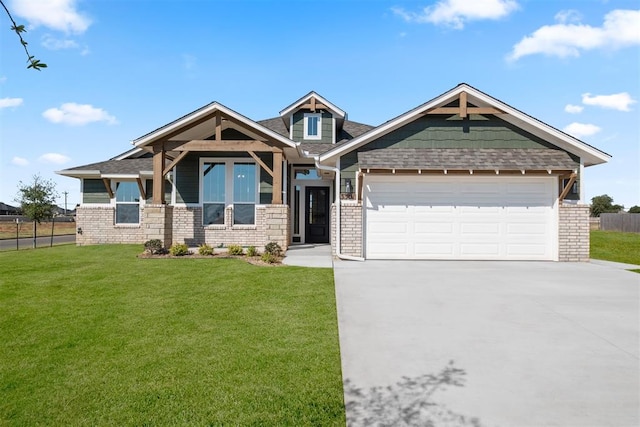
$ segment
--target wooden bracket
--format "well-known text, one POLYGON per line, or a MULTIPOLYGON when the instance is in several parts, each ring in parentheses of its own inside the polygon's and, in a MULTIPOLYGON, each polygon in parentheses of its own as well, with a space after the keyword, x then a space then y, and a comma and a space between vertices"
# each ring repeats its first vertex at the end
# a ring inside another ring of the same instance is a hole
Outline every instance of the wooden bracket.
POLYGON ((136 179, 140 193, 142 199, 146 200, 146 192, 142 182, 141 178, 136 178, 136 179))
POLYGON ((272 177, 274 176, 274 172, 252 151, 247 151, 250 156, 270 175, 272 177))
POLYGON ((107 178, 103 178, 102 180, 104 184, 110 199, 112 199, 114 196, 111 186, 111 180, 107 178))
POLYGON ((189 152, 190 151, 182 151, 176 158, 172 160, 170 164, 165 167, 163 171, 163 176, 164 176, 172 170, 189 152))
POLYGON ((569 180, 567 184, 561 193, 558 198, 558 199, 561 203, 568 194, 571 188, 575 182, 577 177, 577 173, 573 173, 569 176, 569 180))

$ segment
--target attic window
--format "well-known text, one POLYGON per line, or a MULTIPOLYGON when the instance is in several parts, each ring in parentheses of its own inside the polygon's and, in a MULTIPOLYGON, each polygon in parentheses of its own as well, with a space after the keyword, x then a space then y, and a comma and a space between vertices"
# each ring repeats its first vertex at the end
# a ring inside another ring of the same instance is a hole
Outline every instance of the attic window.
POLYGON ((304 113, 304 139, 317 140, 321 139, 321 114, 313 113, 304 113))

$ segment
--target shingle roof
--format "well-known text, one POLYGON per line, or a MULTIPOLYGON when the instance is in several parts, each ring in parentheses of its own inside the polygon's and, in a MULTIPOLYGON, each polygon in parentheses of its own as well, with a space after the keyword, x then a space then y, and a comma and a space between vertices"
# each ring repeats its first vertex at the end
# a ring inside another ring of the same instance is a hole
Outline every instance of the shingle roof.
MULTIPOLYGON (((337 136, 336 141, 339 142, 345 142, 363 134, 375 127, 368 125, 353 121, 345 120, 342 127, 337 136)), ((279 134, 288 138, 289 137, 289 133, 281 117, 274 118, 257 121, 257 123, 279 134)), ((323 152, 335 147, 336 145, 329 144, 323 152)), ((320 153, 316 148, 312 151, 320 153)))
POLYGON ((289 139, 289 132, 286 127, 281 117, 274 118, 257 121, 257 123, 289 139))
POLYGON ((153 160, 150 156, 145 158, 140 158, 116 160, 111 160, 84 165, 64 170, 66 175, 73 175, 72 172, 85 171, 98 171, 102 174, 138 174, 142 171, 149 171, 153 170, 153 160))
POLYGON ((468 169, 479 170, 573 170, 580 165, 575 161, 565 151, 548 149, 490 149, 486 148, 468 149, 449 148, 445 149, 423 148, 389 148, 359 152, 357 157, 361 169, 385 169, 462 170, 468 169))

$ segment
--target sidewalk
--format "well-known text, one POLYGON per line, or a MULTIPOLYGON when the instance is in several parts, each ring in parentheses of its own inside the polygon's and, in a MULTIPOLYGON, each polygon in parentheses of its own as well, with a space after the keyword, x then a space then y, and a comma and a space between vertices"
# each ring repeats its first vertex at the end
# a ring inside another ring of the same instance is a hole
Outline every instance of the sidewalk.
POLYGON ((302 244, 298 245, 293 245, 289 247, 282 262, 283 264, 293 266, 328 268, 333 268, 333 262, 331 250, 331 246, 328 244, 302 244))

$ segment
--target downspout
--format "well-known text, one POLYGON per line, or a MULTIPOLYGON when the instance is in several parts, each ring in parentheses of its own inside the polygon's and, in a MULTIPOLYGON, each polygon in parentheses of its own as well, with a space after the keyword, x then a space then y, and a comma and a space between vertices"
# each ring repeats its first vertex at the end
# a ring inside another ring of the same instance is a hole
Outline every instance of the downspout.
POLYGON ((364 261, 364 257, 357 257, 344 254, 341 253, 341 212, 340 205, 341 207, 340 192, 340 168, 335 167, 320 165, 319 160, 319 156, 314 156, 316 169, 331 171, 335 173, 336 181, 336 240, 335 245, 336 251, 336 255, 339 259, 355 261, 364 261))

